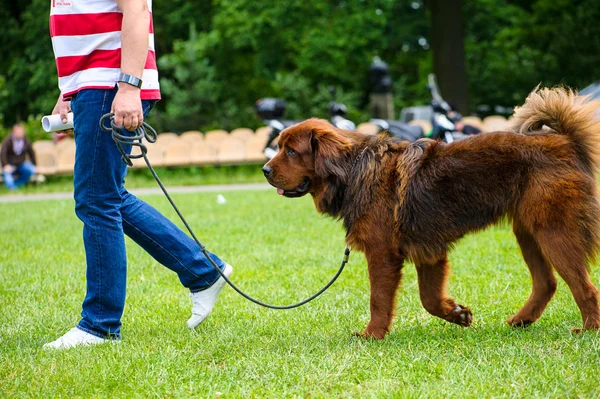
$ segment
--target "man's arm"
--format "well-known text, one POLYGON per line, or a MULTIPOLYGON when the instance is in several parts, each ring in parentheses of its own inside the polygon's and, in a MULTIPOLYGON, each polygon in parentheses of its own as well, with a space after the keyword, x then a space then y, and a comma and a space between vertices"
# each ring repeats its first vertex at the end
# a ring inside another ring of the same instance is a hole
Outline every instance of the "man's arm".
MULTIPOLYGON (((123 13, 122 30, 121 72, 140 78, 142 77, 148 51, 150 16, 146 0, 116 0, 119 7, 123 13)), ((143 113, 141 105, 140 89, 125 83, 120 83, 118 92, 113 102, 112 107, 115 117, 115 123, 129 130, 133 130, 141 125, 143 121, 143 113)))

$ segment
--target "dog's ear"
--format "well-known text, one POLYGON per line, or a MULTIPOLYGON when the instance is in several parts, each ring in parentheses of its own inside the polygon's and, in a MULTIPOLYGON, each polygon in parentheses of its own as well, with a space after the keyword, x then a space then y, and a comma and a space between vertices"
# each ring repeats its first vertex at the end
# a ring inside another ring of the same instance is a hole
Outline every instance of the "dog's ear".
POLYGON ((311 146, 313 152, 316 174, 321 177, 327 177, 333 175, 345 179, 348 167, 348 155, 351 145, 350 140, 336 131, 334 127, 328 123, 324 122, 317 125, 312 128, 311 146))

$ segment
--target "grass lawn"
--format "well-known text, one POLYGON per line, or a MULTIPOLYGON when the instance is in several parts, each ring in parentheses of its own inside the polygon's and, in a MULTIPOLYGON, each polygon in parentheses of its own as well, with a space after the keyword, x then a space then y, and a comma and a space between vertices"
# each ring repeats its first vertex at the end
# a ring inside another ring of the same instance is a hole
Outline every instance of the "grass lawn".
MULTIPOLYGON (((0 397, 217 397, 228 398, 239 397, 452 398, 481 397, 550 398, 599 397, 600 336, 592 333, 570 335, 570 328, 582 325, 579 312, 564 282, 540 322, 525 330, 510 329, 504 322, 530 294, 530 277, 508 227, 498 227, 462 240, 450 258, 455 267, 449 290, 460 302, 473 308, 475 323, 467 330, 428 315, 419 303, 414 266, 407 265, 397 305, 397 316, 392 332, 381 343, 352 338, 351 333, 363 329, 369 318, 369 292, 366 265, 363 254, 353 253, 346 271, 331 289, 311 304, 292 311, 272 311, 255 306, 226 287, 211 317, 194 332, 185 326, 192 305, 175 275, 155 262, 131 241, 127 241, 129 261, 128 292, 121 343, 61 351, 48 351, 40 348, 76 324, 85 290, 85 271, 80 222, 75 217, 71 200, 0 205, 0 397)), ((215 194, 174 195, 175 199, 208 248, 235 266, 233 280, 250 293, 275 304, 296 302, 317 290, 333 275, 342 257, 344 235, 340 224, 317 215, 309 198, 287 200, 270 191, 226 192, 227 204, 218 205, 215 194)), ((164 198, 150 195, 146 199, 169 217, 176 218, 164 198)), ((600 278, 599 268, 593 268, 594 282, 600 278)))
MULTIPOLYGON (((185 167, 166 168, 162 167, 156 167, 157 174, 171 186, 185 186, 215 184, 248 183, 264 183, 265 179, 261 170, 263 164, 246 164, 248 165, 224 166, 185 167)), ((39 184, 29 184, 14 192, 7 190, 4 184, 0 183, 0 195, 30 194, 56 192, 68 192, 73 190, 73 175, 64 175, 62 176, 47 176, 47 182, 39 184)), ((143 168, 139 169, 128 169, 127 184, 128 188, 157 187, 156 183, 149 170, 143 168)))

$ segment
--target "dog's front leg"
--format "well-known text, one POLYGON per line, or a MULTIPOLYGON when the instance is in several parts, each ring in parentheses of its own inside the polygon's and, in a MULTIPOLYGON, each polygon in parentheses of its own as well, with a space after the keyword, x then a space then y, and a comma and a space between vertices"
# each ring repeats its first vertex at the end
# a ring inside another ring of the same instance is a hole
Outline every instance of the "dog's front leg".
POLYGON ((404 257, 389 249, 374 248, 365 252, 368 263, 368 267, 370 283, 370 305, 371 319, 368 325, 361 335, 366 338, 383 339, 389 330, 391 326, 392 319, 394 314, 395 297, 401 277, 401 273, 404 257))
POLYGON ((431 261, 415 261, 418 276, 420 296, 423 305, 426 310, 433 315, 452 323, 467 327, 472 323, 473 317, 470 308, 457 304, 451 297, 447 295, 446 286, 450 271, 450 265, 445 254, 439 260, 431 261))

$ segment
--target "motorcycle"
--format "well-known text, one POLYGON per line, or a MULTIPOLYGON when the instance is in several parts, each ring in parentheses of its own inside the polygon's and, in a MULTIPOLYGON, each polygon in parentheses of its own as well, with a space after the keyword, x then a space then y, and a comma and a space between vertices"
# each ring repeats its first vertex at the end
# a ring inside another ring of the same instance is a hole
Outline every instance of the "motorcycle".
POLYGON ((356 124, 347 118, 348 111, 346 106, 342 103, 336 102, 336 92, 335 87, 331 86, 329 89, 332 99, 328 106, 328 113, 330 121, 334 126, 340 129, 347 130, 356 130, 356 124))
MULTIPOLYGON (((426 133, 421 126, 412 125, 396 120, 371 119, 370 122, 378 126, 381 131, 386 131, 393 136, 403 140, 413 142, 422 138, 438 139, 450 143, 464 138, 471 134, 476 134, 480 132, 477 128, 470 127, 469 134, 462 133, 457 127, 463 117, 449 105, 440 94, 435 75, 431 73, 428 78, 428 86, 432 99, 430 105, 432 130, 426 133)), ((274 98, 266 98, 258 100, 255 104, 255 109, 257 113, 272 130, 264 150, 265 155, 269 160, 277 154, 278 150, 275 140, 284 129, 301 121, 283 119, 286 108, 285 100, 274 98)), ((330 121, 335 127, 346 130, 356 130, 356 124, 347 118, 347 108, 344 104, 335 101, 336 97, 335 88, 331 87, 330 91, 332 98, 328 105, 328 113, 330 121)))
MULTIPOLYGON (((255 104, 255 111, 263 120, 266 126, 270 127, 271 131, 264 150, 264 153, 267 159, 271 159, 277 154, 278 150, 276 139, 284 129, 301 121, 297 120, 283 120, 286 108, 286 104, 284 100, 275 98, 264 98, 258 100, 255 104)), ((347 119, 347 107, 342 103, 335 102, 335 88, 329 88, 332 95, 332 100, 328 105, 328 113, 330 121, 335 127, 346 130, 355 130, 356 126, 351 120, 347 119)))
POLYGON ((278 150, 276 139, 283 130, 288 127, 300 122, 295 120, 283 120, 286 108, 286 104, 284 100, 276 98, 264 98, 256 101, 255 106, 255 111, 263 120, 265 125, 271 127, 271 132, 268 138, 267 142, 263 151, 267 159, 272 159, 277 154, 278 150))
MULTIPOLYGON (((465 138, 469 135, 461 131, 457 127, 463 117, 449 105, 441 96, 438 87, 436 77, 433 73, 428 76, 428 88, 431 94, 432 99, 430 104, 431 112, 430 120, 432 127, 431 132, 424 132, 420 126, 414 126, 400 121, 394 120, 371 119, 370 122, 375 124, 382 130, 387 130, 391 135, 400 139, 413 142, 421 138, 426 138, 442 140, 448 143, 465 138)), ((480 132, 477 128, 469 127, 470 134, 477 134, 480 132)))
POLYGON ((372 119, 369 121, 379 127, 380 131, 386 131, 392 136, 404 141, 408 141, 413 142, 421 138, 426 137, 425 133, 421 127, 412 125, 395 120, 372 119))
POLYGON ((453 109, 441 96, 438 88, 436 76, 433 74, 429 74, 428 79, 428 88, 432 96, 431 105, 433 112, 431 120, 432 126, 432 130, 431 139, 440 139, 448 143, 451 143, 469 136, 468 135, 457 130, 457 124, 462 118, 461 114, 453 109))

